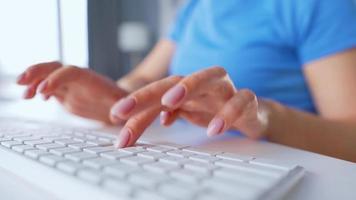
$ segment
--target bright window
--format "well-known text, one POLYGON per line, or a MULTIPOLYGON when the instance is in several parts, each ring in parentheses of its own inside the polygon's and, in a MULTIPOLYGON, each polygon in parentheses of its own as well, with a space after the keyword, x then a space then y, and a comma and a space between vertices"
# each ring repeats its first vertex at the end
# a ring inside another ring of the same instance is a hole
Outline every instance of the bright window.
MULTIPOLYGON (((57 4, 55 0, 0 0, 0 74, 17 75, 30 65, 40 62, 56 60, 59 59, 57 19, 57 4)), ((61 0, 61 7, 63 34, 64 62, 82 66, 87 66, 88 55, 87 44, 87 5, 86 0, 61 0)))

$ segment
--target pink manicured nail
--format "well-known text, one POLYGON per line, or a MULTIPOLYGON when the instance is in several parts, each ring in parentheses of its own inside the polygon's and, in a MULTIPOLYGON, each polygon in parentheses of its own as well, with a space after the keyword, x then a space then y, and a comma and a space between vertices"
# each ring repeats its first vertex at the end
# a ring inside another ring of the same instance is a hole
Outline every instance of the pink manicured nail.
POLYGON ((27 99, 31 96, 32 90, 33 89, 29 88, 27 89, 26 89, 23 95, 23 98, 26 99, 27 99))
POLYGON ((185 94, 185 89, 184 87, 180 85, 176 85, 165 93, 162 98, 162 104, 166 106, 171 107, 175 105, 180 102, 183 98, 185 94))
POLYGON ((160 122, 163 126, 165 124, 169 117, 170 113, 166 111, 162 111, 160 114, 160 122))
POLYGON ((224 126, 224 122, 225 123, 223 119, 219 118, 215 118, 209 123, 207 131, 207 135, 210 137, 217 135, 221 132, 224 126))
POLYGON ((131 134, 131 130, 130 129, 125 127, 125 128, 122 129, 119 135, 117 146, 119 148, 121 148, 126 147, 130 139, 131 134))
POLYGON ((135 107, 136 103, 134 99, 130 97, 121 100, 117 103, 115 104, 111 110, 111 115, 119 117, 125 115, 126 115, 135 107))
POLYGON ((38 89, 39 90, 37 91, 42 92, 47 88, 48 82, 47 81, 43 81, 39 84, 38 89))

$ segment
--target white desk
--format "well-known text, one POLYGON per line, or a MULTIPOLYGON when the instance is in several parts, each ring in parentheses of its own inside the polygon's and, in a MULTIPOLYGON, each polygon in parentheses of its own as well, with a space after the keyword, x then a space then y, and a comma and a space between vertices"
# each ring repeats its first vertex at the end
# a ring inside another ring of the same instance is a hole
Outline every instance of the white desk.
MULTIPOLYGON (((201 128, 191 126, 185 123, 179 123, 169 128, 163 128, 156 124, 152 125, 144 134, 143 139, 158 141, 161 140, 185 144, 190 144, 206 148, 237 153, 278 160, 287 160, 301 165, 306 168, 307 173, 303 180, 293 189, 287 197, 287 199, 297 199, 312 200, 321 199, 325 200, 344 199, 356 199, 356 164, 338 159, 333 158, 280 145, 268 142, 257 142, 234 136, 228 135, 219 138, 209 139, 205 136, 205 130, 201 128)), ((46 121, 56 122, 93 128, 100 128, 99 124, 91 121, 82 119, 65 113, 60 108, 54 101, 45 103, 38 99, 30 101, 0 102, 0 116, 9 116, 22 117, 46 121)), ((3 198, 9 197, 13 198, 24 199, 21 197, 33 197, 36 199, 48 199, 45 194, 34 193, 35 190, 29 190, 27 186, 23 186, 16 184, 9 174, 0 169, 0 193, 3 198), (10 187, 4 187, 4 181, 9 180, 10 187), (11 185, 17 185, 15 191, 11 185)), ((118 132, 118 128, 110 128, 109 131, 118 132)))

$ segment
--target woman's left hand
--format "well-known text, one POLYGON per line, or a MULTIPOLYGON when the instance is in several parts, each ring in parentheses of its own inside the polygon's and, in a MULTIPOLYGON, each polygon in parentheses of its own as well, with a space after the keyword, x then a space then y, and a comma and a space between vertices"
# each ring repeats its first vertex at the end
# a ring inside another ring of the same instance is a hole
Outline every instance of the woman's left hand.
POLYGON ((252 91, 243 89, 237 91, 225 70, 221 67, 211 67, 186 77, 172 76, 150 84, 134 92, 127 97, 117 102, 111 109, 111 119, 114 121, 118 119, 128 120, 121 132, 120 131, 118 147, 124 147, 133 145, 143 132, 161 112, 161 123, 164 125, 170 125, 179 117, 183 118, 192 123, 206 127, 208 136, 212 136, 220 134, 227 130, 232 129, 238 130, 245 134, 251 138, 257 138, 262 137, 267 125, 266 117, 261 114, 256 96, 252 91))

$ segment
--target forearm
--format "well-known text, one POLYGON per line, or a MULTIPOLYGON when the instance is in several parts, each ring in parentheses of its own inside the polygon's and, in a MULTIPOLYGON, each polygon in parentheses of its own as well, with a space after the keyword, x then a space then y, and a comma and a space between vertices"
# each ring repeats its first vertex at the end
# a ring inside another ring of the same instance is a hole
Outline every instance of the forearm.
POLYGON ((174 53, 175 49, 175 44, 171 41, 164 39, 159 41, 153 49, 141 63, 131 72, 118 81, 118 85, 128 91, 133 91, 149 83, 160 79, 167 75, 169 65, 170 65, 172 57, 174 53))
POLYGON ((267 112, 268 120, 268 125, 265 134, 268 140, 274 142, 307 150, 352 161, 356 162, 356 119, 344 120, 331 120, 315 115, 289 108, 275 102, 262 100, 261 101, 265 110, 262 112, 267 112))

